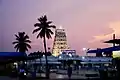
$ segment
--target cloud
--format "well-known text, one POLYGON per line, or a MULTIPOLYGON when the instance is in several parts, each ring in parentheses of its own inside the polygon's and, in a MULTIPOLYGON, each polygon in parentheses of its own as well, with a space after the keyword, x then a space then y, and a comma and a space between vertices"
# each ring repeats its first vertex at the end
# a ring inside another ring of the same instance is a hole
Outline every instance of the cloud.
POLYGON ((113 22, 109 23, 109 29, 112 29, 112 32, 108 34, 103 34, 95 36, 94 35, 94 39, 88 42, 90 43, 94 43, 100 41, 98 42, 102 42, 111 38, 113 34, 116 34, 117 39, 118 38, 120 34, 120 21, 116 21, 118 22, 113 22))

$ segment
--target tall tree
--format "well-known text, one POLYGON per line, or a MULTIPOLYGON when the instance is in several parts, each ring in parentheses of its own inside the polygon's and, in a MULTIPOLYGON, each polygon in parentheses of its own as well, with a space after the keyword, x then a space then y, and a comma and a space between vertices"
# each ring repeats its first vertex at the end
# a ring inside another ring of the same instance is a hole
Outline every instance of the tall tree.
POLYGON ((51 29, 52 28, 56 28, 56 26, 55 25, 51 25, 52 21, 48 21, 47 18, 47 16, 45 15, 39 18, 38 19, 39 23, 34 24, 34 28, 35 26, 36 28, 37 29, 33 30, 33 34, 37 32, 38 32, 37 38, 43 38, 44 48, 45 52, 46 64, 46 77, 49 78, 49 73, 48 70, 49 72, 48 66, 47 53, 46 41, 46 37, 48 39, 52 38, 51 35, 54 34, 51 29))
POLYGON ((32 42, 29 40, 29 36, 24 33, 26 32, 18 32, 18 36, 16 33, 15 35, 16 39, 17 40, 12 43, 16 46, 13 47, 17 50, 16 51, 20 52, 24 52, 28 51, 29 48, 31 48, 30 44, 28 44, 32 42))

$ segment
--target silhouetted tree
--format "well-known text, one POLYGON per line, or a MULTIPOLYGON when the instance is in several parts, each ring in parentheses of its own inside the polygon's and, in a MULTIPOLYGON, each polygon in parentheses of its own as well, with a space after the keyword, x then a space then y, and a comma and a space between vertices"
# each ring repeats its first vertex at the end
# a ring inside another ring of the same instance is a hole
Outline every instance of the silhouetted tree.
MULTIPOLYGON (((12 43, 16 46, 13 47, 17 50, 16 51, 24 53, 27 51, 28 51, 29 48, 31 48, 30 44, 28 44, 32 42, 29 40, 29 36, 24 33, 26 32, 18 32, 18 36, 16 33, 15 35, 16 39, 17 40, 12 43)), ((26 66, 24 62, 24 58, 23 60, 23 64, 21 65, 22 67, 20 68, 24 68, 27 72, 26 66)), ((19 63, 18 62, 18 64, 19 64, 19 63)))
POLYGON ((18 32, 18 35, 15 34, 16 38, 16 39, 17 40, 12 43, 16 46, 13 47, 17 50, 15 51, 24 52, 28 51, 28 48, 31 48, 30 44, 28 44, 32 42, 29 40, 29 36, 24 33, 26 32, 18 32))
POLYGON ((46 64, 46 77, 49 78, 49 76, 48 69, 49 71, 48 67, 47 54, 46 40, 47 37, 48 39, 52 38, 51 35, 54 34, 50 28, 55 28, 57 27, 53 25, 49 25, 53 22, 51 21, 47 21, 47 16, 45 15, 39 18, 38 19, 39 23, 34 24, 34 27, 38 27, 32 32, 34 33, 39 32, 37 36, 37 38, 43 38, 44 48, 45 52, 46 64))

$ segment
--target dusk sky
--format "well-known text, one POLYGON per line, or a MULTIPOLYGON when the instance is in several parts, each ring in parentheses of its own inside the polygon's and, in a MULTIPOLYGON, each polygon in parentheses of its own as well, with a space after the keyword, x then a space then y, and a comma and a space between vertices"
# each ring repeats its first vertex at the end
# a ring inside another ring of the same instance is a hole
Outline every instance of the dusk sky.
MULTIPOLYGON (((40 39, 36 39, 36 34, 31 34, 34 29, 34 25, 37 21, 37 18, 45 14, 48 16, 48 20, 52 20, 54 25, 56 25, 58 29, 60 25, 61 26, 65 29, 67 35, 68 45, 69 45, 71 49, 75 49, 77 52, 77 54, 83 55, 82 48, 87 47, 85 48, 89 48, 96 49, 97 47, 101 48, 111 46, 103 43, 102 42, 106 40, 112 39, 112 34, 115 33, 117 38, 120 38, 120 0, 0 0, 0 51, 3 52, 1 51, 8 52, 6 51, 12 52, 16 50, 13 47, 12 43, 15 39, 15 38, 14 34, 20 31, 24 31, 29 35, 32 42, 31 44, 32 48, 29 52, 37 51, 39 50, 43 50, 42 40, 40 39)), ((50 40, 48 40, 48 47, 52 47, 52 42, 54 38, 54 37, 50 40)))

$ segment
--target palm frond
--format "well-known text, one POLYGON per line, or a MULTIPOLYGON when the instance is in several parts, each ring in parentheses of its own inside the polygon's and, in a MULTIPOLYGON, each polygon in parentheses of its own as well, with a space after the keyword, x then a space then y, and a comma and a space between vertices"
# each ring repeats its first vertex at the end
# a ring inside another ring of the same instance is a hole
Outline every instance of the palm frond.
POLYGON ((47 16, 45 15, 43 16, 42 16, 39 18, 38 19, 39 22, 42 23, 46 22, 47 20, 47 16))
POLYGON ((39 33, 37 36, 37 40, 40 36, 40 35, 39 33))
POLYGON ((27 43, 31 43, 31 41, 30 40, 26 40, 23 42, 27 43))
POLYGON ((28 48, 24 49, 27 51, 28 51, 28 48))
POLYGON ((55 34, 50 30, 52 29, 47 29, 46 31, 51 34, 55 34))
POLYGON ((23 39, 25 34, 25 32, 18 32, 19 38, 19 39, 23 39))
POLYGON ((43 17, 43 21, 46 22, 47 20, 47 16, 45 14, 43 17))
POLYGON ((19 48, 19 43, 14 46, 15 50, 17 48, 19 48))
POLYGON ((28 44, 26 44, 26 49, 27 47, 31 49, 31 46, 28 44))
POLYGON ((33 31, 33 35, 36 31, 37 33, 41 28, 40 27, 38 28, 34 30, 33 31))
POLYGON ((16 41, 14 42, 11 43, 13 44, 18 44, 20 42, 16 41))
POLYGON ((43 16, 39 18, 38 17, 38 21, 41 23, 43 23, 43 16))
POLYGON ((27 35, 23 36, 24 40, 29 39, 29 37, 30 36, 27 35))
POLYGON ((56 26, 54 25, 49 25, 48 28, 54 28, 55 30, 56 26))
POLYGON ((41 23, 37 23, 33 25, 35 26, 33 27, 40 27, 41 23))
POLYGON ((19 36, 15 34, 17 40, 18 38, 19 40, 19 36))
POLYGON ((49 21, 45 23, 49 24, 48 25, 52 23, 52 21, 49 21))
POLYGON ((38 21, 41 22, 41 18, 38 18, 38 21))
POLYGON ((16 51, 16 52, 20 50, 19 49, 17 46, 16 51))
POLYGON ((46 36, 48 39, 52 38, 50 32, 46 31, 46 36))

